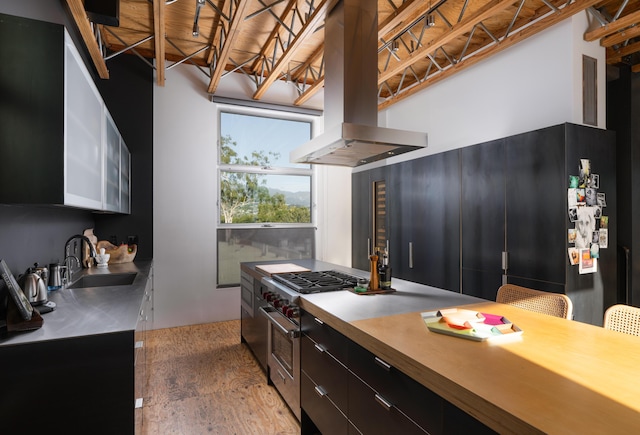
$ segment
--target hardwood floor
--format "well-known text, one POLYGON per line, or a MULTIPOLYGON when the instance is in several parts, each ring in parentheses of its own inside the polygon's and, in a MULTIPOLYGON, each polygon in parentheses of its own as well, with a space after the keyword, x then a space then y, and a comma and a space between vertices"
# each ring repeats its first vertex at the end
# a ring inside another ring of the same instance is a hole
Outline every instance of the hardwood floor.
POLYGON ((266 377, 246 345, 240 342, 240 320, 148 331, 146 373, 148 384, 142 415, 142 435, 160 435, 171 434, 188 435, 211 434, 237 435, 250 434, 300 434, 299 424, 273 386, 267 385, 266 377))

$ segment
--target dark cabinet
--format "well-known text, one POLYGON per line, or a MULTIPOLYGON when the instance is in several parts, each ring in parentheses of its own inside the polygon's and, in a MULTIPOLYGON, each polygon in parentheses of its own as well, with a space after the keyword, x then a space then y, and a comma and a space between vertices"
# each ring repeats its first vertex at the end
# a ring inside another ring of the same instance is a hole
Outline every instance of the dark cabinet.
MULTIPOLYGON (((388 166, 387 210, 390 244, 390 261, 394 277, 493 300, 500 285, 506 282, 540 290, 568 294, 574 305, 574 320, 601 325, 605 306, 615 304, 617 292, 615 132, 566 123, 388 166), (593 173, 599 175, 599 191, 606 194, 606 203, 601 213, 609 217, 608 248, 600 251, 596 273, 579 274, 578 266, 570 263, 568 251, 573 245, 568 239, 568 230, 576 225, 570 221, 568 201, 569 175, 579 175, 580 159, 590 159, 593 173)), ((362 171, 353 177, 354 194, 370 196, 370 189, 359 192, 367 176, 362 171)), ((353 247, 367 244, 365 234, 358 232, 354 220, 353 247)), ((358 212, 359 204, 354 204, 354 217, 358 212)), ((374 176, 372 171, 366 183, 374 176)))
POLYGON ((301 348, 301 434, 371 434, 388 433, 419 434, 474 433, 493 433, 486 426, 358 344, 303 310, 301 318, 303 334, 301 348))
POLYGON ((568 256, 568 229, 575 226, 569 219, 567 193, 570 175, 578 175, 580 159, 589 159, 592 163, 592 171, 599 175, 601 193, 606 193, 606 206, 602 212, 609 217, 609 243, 613 244, 616 239, 615 216, 615 153, 613 132, 571 124, 562 124, 461 149, 462 187, 461 205, 462 263, 462 283, 463 293, 495 300, 496 291, 503 281, 540 290, 567 294, 573 300, 575 320, 601 325, 604 301, 611 299, 610 293, 615 295, 617 283, 615 246, 599 252, 598 273, 580 275, 577 267, 570 264, 568 256))
MULTIPOLYGON (((382 167, 360 172, 352 174, 352 267, 361 270, 370 270, 369 256, 373 252, 375 243, 374 224, 375 209, 374 190, 376 183, 381 182, 386 183, 387 172, 386 167, 382 167)), ((386 229, 388 221, 384 218, 381 218, 385 221, 381 223, 386 229)))
POLYGON ((387 200, 390 241, 390 262, 394 276, 404 279, 435 287, 458 291, 460 287, 460 201, 460 182, 459 151, 455 150, 400 163, 389 167, 389 183, 387 200))
POLYGON ((461 169, 461 210, 462 282, 464 293, 487 299, 495 299, 495 292, 502 282, 502 269, 501 252, 506 250, 505 243, 505 191, 506 187, 505 172, 504 139, 497 140, 460 149, 461 169))

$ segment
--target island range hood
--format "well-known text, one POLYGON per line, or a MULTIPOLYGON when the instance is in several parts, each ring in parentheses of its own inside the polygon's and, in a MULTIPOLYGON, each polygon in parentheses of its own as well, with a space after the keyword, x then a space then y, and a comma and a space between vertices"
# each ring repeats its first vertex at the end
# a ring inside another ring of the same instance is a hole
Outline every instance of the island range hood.
POLYGON ((377 1, 340 0, 325 18, 325 40, 324 133, 292 151, 289 158, 293 162, 354 167, 426 147, 427 143, 427 133, 386 128, 377 126, 378 110, 378 36, 377 1))

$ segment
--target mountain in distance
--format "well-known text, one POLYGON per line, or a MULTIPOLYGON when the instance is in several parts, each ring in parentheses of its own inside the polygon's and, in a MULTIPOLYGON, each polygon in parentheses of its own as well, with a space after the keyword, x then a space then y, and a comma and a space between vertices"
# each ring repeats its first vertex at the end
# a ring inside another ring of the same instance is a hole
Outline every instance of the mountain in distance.
POLYGON ((291 192, 278 189, 274 188, 270 188, 268 193, 272 196, 278 194, 284 195, 286 204, 296 206, 309 207, 310 203, 310 192, 291 192))

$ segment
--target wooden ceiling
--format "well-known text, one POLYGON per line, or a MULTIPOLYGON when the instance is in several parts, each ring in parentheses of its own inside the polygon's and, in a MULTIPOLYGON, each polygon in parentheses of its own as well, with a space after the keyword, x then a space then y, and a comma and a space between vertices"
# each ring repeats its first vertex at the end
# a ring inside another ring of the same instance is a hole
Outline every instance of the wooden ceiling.
MULTIPOLYGON (((324 42, 323 18, 339 0, 120 0, 119 27, 90 22, 84 10, 84 0, 66 0, 100 76, 107 80, 109 60, 118 55, 136 55, 156 69, 157 85, 165 86, 165 71, 184 62, 197 66, 206 78, 206 92, 214 95, 220 82, 228 74, 243 74, 254 83, 254 100, 260 100, 275 80, 284 80, 296 88, 298 97, 291 104, 301 105, 322 88, 324 80, 323 46, 324 42)), ((378 59, 379 109, 384 108, 497 53, 581 11, 588 10, 592 24, 583 37, 588 41, 598 40, 606 50, 608 64, 628 63, 634 72, 640 72, 640 0, 378 0, 378 59)))

